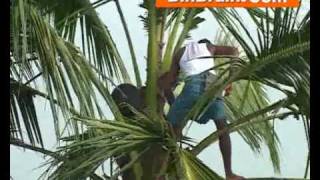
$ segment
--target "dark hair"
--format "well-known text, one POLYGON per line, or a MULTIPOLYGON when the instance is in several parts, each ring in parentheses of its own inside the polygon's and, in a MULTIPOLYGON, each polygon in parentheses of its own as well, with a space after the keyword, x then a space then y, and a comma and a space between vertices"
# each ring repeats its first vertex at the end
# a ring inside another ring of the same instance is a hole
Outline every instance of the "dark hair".
POLYGON ((209 42, 209 40, 205 38, 200 40, 197 42, 200 43, 212 44, 210 40, 209 42))

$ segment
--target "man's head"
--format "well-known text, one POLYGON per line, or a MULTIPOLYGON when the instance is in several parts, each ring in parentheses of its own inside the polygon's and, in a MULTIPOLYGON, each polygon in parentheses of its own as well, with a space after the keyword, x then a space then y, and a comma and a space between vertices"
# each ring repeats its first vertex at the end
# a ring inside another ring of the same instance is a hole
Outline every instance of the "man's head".
POLYGON ((204 43, 212 45, 211 41, 205 38, 198 41, 199 45, 200 43, 204 43))
POLYGON ((120 84, 113 90, 111 95, 119 109, 122 114, 129 117, 133 116, 134 114, 130 108, 126 105, 129 105, 138 110, 142 110, 143 106, 142 107, 143 102, 139 96, 139 90, 134 86, 130 84, 120 84))
POLYGON ((199 44, 203 43, 206 44, 207 47, 210 52, 213 53, 214 51, 214 46, 211 42, 211 41, 205 38, 198 41, 199 44))

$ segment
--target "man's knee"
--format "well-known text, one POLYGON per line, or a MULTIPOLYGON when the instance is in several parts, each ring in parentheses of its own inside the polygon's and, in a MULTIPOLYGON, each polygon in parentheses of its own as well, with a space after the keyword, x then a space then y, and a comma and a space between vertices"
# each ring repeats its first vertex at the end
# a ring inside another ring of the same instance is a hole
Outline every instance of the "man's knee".
POLYGON ((222 119, 215 119, 214 121, 218 130, 224 129, 228 124, 225 118, 220 118, 222 119))

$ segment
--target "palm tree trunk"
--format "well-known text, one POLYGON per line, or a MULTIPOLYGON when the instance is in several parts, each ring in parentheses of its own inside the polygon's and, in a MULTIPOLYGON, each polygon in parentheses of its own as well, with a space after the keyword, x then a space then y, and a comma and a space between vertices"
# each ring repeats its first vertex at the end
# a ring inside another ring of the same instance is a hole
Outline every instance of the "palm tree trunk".
POLYGON ((149 23, 148 42, 148 46, 147 65, 148 69, 147 70, 147 77, 146 98, 146 103, 149 108, 151 112, 151 116, 157 117, 157 100, 156 96, 157 90, 157 86, 158 64, 158 50, 156 32, 157 34, 156 27, 156 10, 154 6, 155 0, 150 0, 148 9, 149 9, 148 14, 149 12, 149 23))

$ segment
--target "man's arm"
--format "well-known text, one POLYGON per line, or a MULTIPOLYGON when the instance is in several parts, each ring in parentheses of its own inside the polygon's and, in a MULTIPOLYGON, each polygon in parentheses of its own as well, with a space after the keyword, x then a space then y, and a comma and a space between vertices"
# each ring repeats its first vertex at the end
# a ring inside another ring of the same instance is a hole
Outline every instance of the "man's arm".
MULTIPOLYGON (((237 48, 236 47, 228 46, 224 46, 212 45, 207 48, 211 51, 211 52, 213 56, 217 55, 220 56, 218 55, 225 56, 231 56, 231 59, 232 61, 237 59, 238 56, 239 58, 239 52, 237 48)), ((233 68, 231 68, 230 71, 230 76, 233 72, 233 68)), ((236 63, 234 62, 233 62, 231 63, 236 63)))
POLYGON ((164 90, 164 94, 169 104, 172 105, 175 99, 173 92, 173 90, 176 86, 177 80, 177 76, 178 78, 180 68, 179 66, 179 62, 183 53, 185 48, 181 48, 174 54, 171 65, 170 70, 163 75, 165 77, 163 78, 162 78, 164 82, 160 83, 162 84, 162 89, 164 90))
MULTIPOLYGON (((214 56, 215 55, 228 55, 233 56, 235 57, 230 59, 232 60, 234 60, 239 56, 239 52, 237 48, 230 46, 221 46, 213 45, 211 50, 214 56)), ((232 84, 229 84, 225 89, 225 96, 229 96, 231 91, 232 91, 232 84)), ((232 76, 233 72, 234 74, 234 70, 231 66, 229 76, 232 76)), ((235 61, 231 62, 234 63, 234 62, 235 61)), ((231 65, 232 67, 232 64, 231 65)))
POLYGON ((161 76, 158 80, 158 84, 160 88, 163 92, 163 94, 165 98, 168 102, 171 105, 174 101, 174 95, 172 91, 172 89, 171 91, 173 85, 172 85, 174 80, 173 79, 171 74, 169 70, 168 72, 167 72, 162 75, 161 76))
POLYGON ((237 57, 239 56, 239 52, 237 48, 230 46, 223 46, 213 45, 211 49, 211 50, 213 53, 213 55, 229 55, 237 57))

